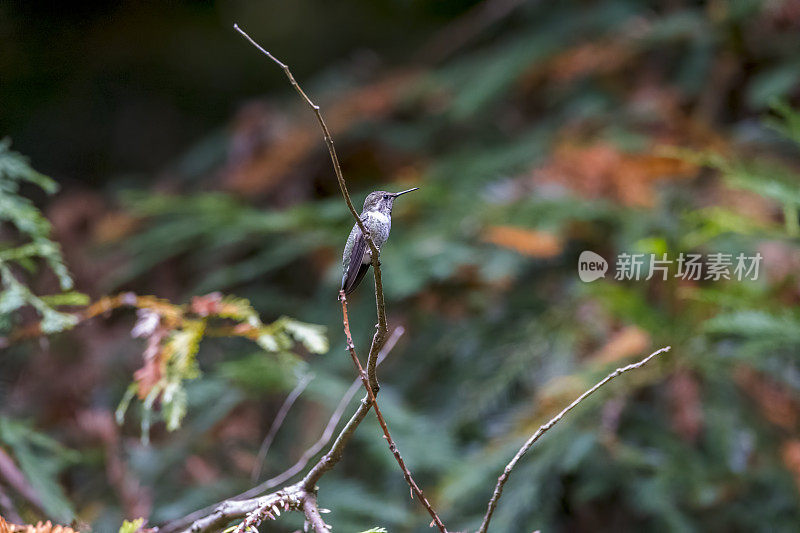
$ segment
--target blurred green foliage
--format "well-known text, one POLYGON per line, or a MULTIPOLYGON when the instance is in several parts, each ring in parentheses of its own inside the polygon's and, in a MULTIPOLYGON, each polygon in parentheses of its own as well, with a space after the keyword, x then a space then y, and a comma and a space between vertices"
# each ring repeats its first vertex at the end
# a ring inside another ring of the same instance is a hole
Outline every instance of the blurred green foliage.
MULTIPOLYGON (((492 531, 792 531, 800 521, 800 349, 798 213, 798 80, 798 16, 783 2, 523 2, 506 17, 484 27, 446 58, 422 63, 409 72, 372 73, 370 80, 335 64, 304 85, 329 119, 356 203, 372 190, 421 186, 396 206, 391 238, 381 254, 390 325, 403 324, 407 333, 381 368, 381 406, 407 463, 451 530, 475 530, 502 467, 536 428, 612 368, 667 344, 674 350, 651 366, 616 381, 576 410, 536 445, 512 475, 492 523, 492 531), (672 264, 669 279, 580 282, 576 260, 583 249, 613 260, 618 254, 743 253, 765 257, 757 280, 680 281, 672 264), (373 105, 359 114, 353 102, 373 105)), ((245 295, 262 317, 293 316, 340 332, 338 303, 339 255, 352 221, 339 195, 315 124, 287 84, 264 110, 242 109, 261 129, 255 135, 244 120, 197 143, 152 190, 141 187, 116 195, 130 221, 121 235, 85 253, 116 259, 94 290, 163 290, 179 299, 215 291, 245 295)), ((153 443, 143 448, 127 426, 120 446, 132 477, 146 489, 151 524, 170 519, 248 488, 252 458, 296 375, 294 365, 271 364, 239 339, 213 339, 195 352, 205 376, 186 383, 188 411, 182 429, 168 435, 154 425, 153 443)), ((319 502, 337 531, 360 531, 377 523, 391 531, 427 531, 428 519, 413 501, 372 417, 360 427, 342 462, 320 481, 319 502)), ((285 421, 266 460, 267 476, 283 472, 316 437, 354 376, 341 335, 331 335, 332 354, 305 363, 315 378, 285 421)), ((92 521, 98 531, 115 530, 133 506, 107 491, 94 445, 77 439, 85 461, 68 469, 65 487, 78 513, 102 502, 92 521)), ((80 406, 112 409, 130 378, 131 344, 103 354, 127 369, 105 374, 97 398, 80 406)), ((351 298, 351 322, 359 353, 364 354, 376 321, 368 282, 351 298)), ((301 522, 291 514, 274 525, 289 532, 301 522)), ((121 176, 111 191, 132 183, 121 176)), ((21 354, 10 368, 26 368, 21 354)), ((54 434, 70 425, 51 423, 54 434)))
POLYGON ((7 333, 14 324, 20 309, 29 305, 42 317, 41 328, 44 333, 54 333, 71 327, 77 322, 74 316, 55 310, 56 306, 73 305, 84 305, 89 301, 85 295, 72 290, 73 282, 65 265, 59 245, 51 239, 51 225, 31 201, 20 193, 20 187, 26 183, 33 184, 51 195, 59 189, 54 181, 34 170, 23 156, 10 150, 10 139, 0 140, 0 219, 16 228, 16 234, 8 237, 4 235, 0 247, 0 334, 7 333), (40 263, 46 264, 57 277, 60 293, 38 297, 28 286, 18 278, 14 271, 18 269, 28 273, 36 273, 40 263))

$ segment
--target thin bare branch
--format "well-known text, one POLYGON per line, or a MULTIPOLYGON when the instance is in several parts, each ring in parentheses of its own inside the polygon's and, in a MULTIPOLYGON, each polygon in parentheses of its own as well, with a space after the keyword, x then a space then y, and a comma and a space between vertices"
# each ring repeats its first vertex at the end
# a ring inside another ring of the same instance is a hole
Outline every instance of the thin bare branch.
MULTIPOLYGON (((173 520, 155 529, 160 533, 173 533, 185 530, 193 523, 215 512, 229 501, 243 501, 257 496, 288 481, 303 470, 311 459, 328 444, 345 410, 355 394, 361 387, 361 378, 356 378, 340 401, 330 418, 320 438, 304 452, 300 459, 290 468, 278 475, 234 497, 193 512, 181 518, 173 520)), ((403 326, 397 326, 378 357, 378 364, 382 363, 394 347, 404 332, 403 326)), ((349 427, 355 423, 354 418, 359 415, 359 422, 366 416, 367 410, 360 414, 361 407, 340 434, 350 431, 349 427)), ((366 396, 362 402, 362 407, 367 400, 366 396)), ((311 483, 312 487, 316 481, 311 483)))
POLYGON ((499 478, 490 501, 478 533, 486 533, 489 524, 505 485, 509 478, 512 471, 518 462, 540 437, 555 425, 570 411, 592 394, 616 377, 624 373, 641 367, 660 354, 668 351, 672 348, 667 346, 656 351, 638 362, 616 369, 585 392, 544 425, 540 426, 534 434, 527 440, 508 464, 499 478))
MULTIPOLYGON (((113 296, 106 296, 88 305, 80 311, 71 314, 75 319, 77 325, 97 316, 104 314, 121 307, 131 306, 138 307, 144 306, 154 300, 152 297, 144 296, 138 296, 130 291, 113 296)), ((0 337, 0 347, 6 347, 15 343, 41 336, 43 333, 41 329, 41 321, 37 321, 15 330, 7 337, 0 337)))
MULTIPOLYGON (((263 522, 267 520, 275 520, 281 515, 281 511, 304 511, 305 500, 310 497, 315 498, 314 493, 307 493, 298 489, 296 485, 274 493, 278 496, 277 501, 264 501, 254 510, 248 513, 244 520, 238 524, 233 533, 245 533, 253 531, 258 531, 257 527, 263 522)), ((321 533, 327 533, 324 529, 321 533)))
MULTIPOLYGON (((379 387, 376 370, 378 355, 386 340, 388 332, 379 258, 379 253, 353 205, 349 195, 332 138, 318 106, 311 100, 298 84, 287 65, 279 60, 253 40, 245 31, 235 24, 234 28, 261 52, 283 69, 291 84, 302 98, 312 109, 321 128, 342 194, 359 228, 365 236, 371 251, 375 282, 376 304, 378 320, 377 329, 369 353, 366 373, 355 353, 349 330, 344 293, 340 293, 343 309, 348 348, 359 370, 360 375, 368 394, 369 403, 363 403, 350 422, 352 422, 363 412, 365 416, 370 404, 374 405, 376 414, 392 452, 395 456, 412 490, 431 515, 436 525, 444 532, 446 529, 411 476, 390 435, 384 419, 375 400, 379 387)), ((311 489, 308 483, 315 483, 323 473, 333 465, 324 460, 332 454, 328 453, 312 470, 303 482, 304 487, 311 489)), ((349 434, 340 434, 340 438, 345 435, 349 440, 349 434)), ((356 423, 360 423, 361 417, 356 423)))
MULTIPOLYGON (((356 378, 343 396, 329 419, 321 436, 314 444, 307 449, 293 466, 276 476, 239 495, 235 499, 253 497, 282 484, 298 474, 308 463, 330 440, 347 406, 361 386, 361 378, 356 378)), ((402 326, 397 326, 379 354, 377 360, 377 365, 381 364, 389 354, 405 331, 402 326)))
POLYGON ((361 220, 359 214, 354 207, 346 185, 332 137, 320 111, 320 107, 311 100, 296 81, 288 66, 279 60, 250 37, 238 24, 234 24, 234 29, 238 32, 254 46, 282 69, 293 87, 312 110, 322 130, 325 143, 326 143, 342 195, 354 219, 365 237, 374 257, 378 257, 378 251, 371 238, 368 231, 361 220))
MULTIPOLYGON (((211 513, 194 521, 187 531, 196 532, 207 531, 238 517, 248 516, 236 530, 244 530, 250 525, 258 525, 263 520, 270 517, 270 506, 276 498, 285 498, 280 500, 286 505, 287 494, 293 498, 298 498, 309 521, 318 533, 326 533, 328 529, 320 517, 316 503, 316 482, 341 459, 344 449, 358 426, 373 405, 387 441, 414 493, 426 508, 441 531, 446 533, 446 529, 413 479, 397 449, 375 400, 379 385, 377 380, 376 369, 387 342, 388 333, 378 251, 351 201, 330 133, 317 105, 313 103, 296 81, 287 65, 280 61, 259 45, 245 32, 235 24, 235 29, 260 51, 283 69, 291 84, 313 111, 321 128, 341 191, 349 210, 366 239, 372 253, 375 276, 376 304, 378 319, 377 329, 370 350, 368 360, 369 377, 355 354, 346 311, 346 301, 341 294, 348 348, 359 370, 359 377, 368 393, 359 407, 339 434, 328 453, 323 456, 300 482, 270 495, 249 500, 229 500, 224 502, 211 513)), ((159 529, 161 533, 177 531, 176 527, 169 525, 159 529)), ((341 414, 334 414, 337 421, 341 414)))
MULTIPOLYGON (((306 450, 294 465, 280 474, 239 495, 235 499, 253 497, 270 489, 280 485, 298 474, 308 463, 330 440, 347 406, 361 386, 361 378, 356 378, 341 399, 330 417, 320 438, 306 450)), ((377 360, 377 365, 381 364, 389 354, 405 331, 402 326, 397 326, 379 354, 377 360)))
POLYGON ((194 521, 188 527, 177 529, 156 528, 157 533, 162 533, 166 531, 183 531, 183 533, 200 533, 222 531, 227 524, 234 519, 243 518, 262 508, 280 504, 290 497, 297 498, 299 490, 295 485, 276 492, 254 499, 238 501, 228 500, 217 506, 213 512, 194 521))
POLYGON ((388 427, 377 403, 376 398, 366 373, 355 351, 350 330, 346 296, 344 291, 340 291, 339 297, 342 306, 343 320, 343 326, 345 332, 348 352, 357 368, 360 377, 369 398, 370 403, 374 406, 375 413, 389 447, 402 471, 405 479, 409 485, 413 494, 427 510, 435 524, 442 533, 448 533, 446 528, 418 485, 414 480, 401 455, 389 431, 388 427))
POLYGON ((330 526, 327 525, 322 518, 317 504, 316 495, 312 493, 307 493, 303 499, 303 510, 306 517, 316 533, 326 533, 330 530, 330 526))
POLYGON ((286 398, 278 412, 271 426, 260 447, 256 462, 253 468, 251 476, 252 481, 256 482, 260 476, 263 469, 264 462, 275 436, 282 425, 285 418, 291 408, 297 399, 302 393, 313 378, 313 374, 304 374, 300 379, 294 388, 286 398))
POLYGON ((379 393, 380 385, 377 376, 377 357, 382 348, 387 336, 388 330, 386 315, 380 263, 377 256, 373 254, 372 262, 375 284, 376 306, 378 322, 368 356, 367 361, 367 377, 372 391, 375 396, 379 393))

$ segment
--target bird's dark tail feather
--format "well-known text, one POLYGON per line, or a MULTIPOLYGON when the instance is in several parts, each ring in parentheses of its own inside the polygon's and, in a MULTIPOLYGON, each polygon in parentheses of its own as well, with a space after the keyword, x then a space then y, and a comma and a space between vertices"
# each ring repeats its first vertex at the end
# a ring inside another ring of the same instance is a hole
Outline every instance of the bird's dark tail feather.
POLYGON ((363 279, 367 272, 371 264, 367 263, 368 264, 361 264, 357 273, 352 279, 344 278, 343 283, 342 290, 344 290, 347 295, 351 294, 359 285, 363 279))

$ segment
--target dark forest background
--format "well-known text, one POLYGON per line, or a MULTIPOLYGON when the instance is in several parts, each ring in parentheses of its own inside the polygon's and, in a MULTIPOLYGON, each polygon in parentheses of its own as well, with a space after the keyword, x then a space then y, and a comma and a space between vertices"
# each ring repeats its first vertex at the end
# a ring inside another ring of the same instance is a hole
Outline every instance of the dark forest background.
MULTIPOLYGON (((328 120, 356 207, 371 190, 421 188, 399 200, 381 262, 390 329, 404 328, 381 370, 381 406, 405 460, 451 530, 476 530, 498 474, 529 434, 606 373, 669 344, 672 352, 601 390, 538 443, 512 476, 491 526, 493 531, 793 531, 800 520, 800 113, 800 5, 795 0, 687 1, 318 1, 287 2, 0 2, 0 138, 0 219, 0 514, 33 523, 48 518, 84 531, 116 532, 124 519, 144 518, 153 526, 240 492, 289 466, 319 437, 335 406, 355 376, 346 351, 336 294, 341 277, 340 254, 351 225, 316 122, 278 69, 231 29, 235 21, 291 68, 328 120), (614 280, 614 259, 622 252, 643 254, 718 253, 764 257, 757 280, 682 280, 674 263, 668 279, 614 280), (301 379, 309 384, 289 413, 260 468, 258 450, 285 398, 301 379), (577 275, 578 255, 591 249, 612 262, 607 278, 584 284, 577 275)), ((428 518, 414 501, 371 415, 358 430, 341 463, 320 481, 319 501, 335 531, 427 531, 428 518)), ((363 355, 374 330, 371 274, 349 303, 355 341, 363 355)), ((261 529, 294 532, 303 522, 295 512, 261 529)))

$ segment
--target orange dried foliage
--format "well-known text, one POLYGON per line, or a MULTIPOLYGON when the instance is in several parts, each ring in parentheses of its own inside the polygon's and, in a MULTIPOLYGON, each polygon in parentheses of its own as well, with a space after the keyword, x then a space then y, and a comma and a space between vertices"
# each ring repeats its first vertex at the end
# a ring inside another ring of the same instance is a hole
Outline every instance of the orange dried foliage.
POLYGON ((213 315, 219 314, 222 306, 222 294, 218 292, 214 292, 206 295, 193 297, 190 304, 190 310, 198 315, 202 317, 207 317, 213 315))
POLYGON ((563 249, 563 242, 561 238, 551 233, 524 228, 509 226, 492 226, 482 236, 484 241, 506 248, 510 249, 527 256, 543 258, 553 257, 561 253, 563 249))
POLYGON ((800 490, 800 440, 795 439, 784 442, 781 448, 781 457, 786 467, 794 477, 798 490, 800 490))
POLYGON ((108 213, 97 221, 93 230, 93 239, 95 243, 102 244, 114 244, 131 235, 139 229, 141 225, 142 220, 127 213, 119 212, 108 213))
POLYGON ((191 481, 193 485, 198 485, 202 486, 209 485, 219 479, 220 472, 218 468, 205 459, 197 455, 191 455, 186 459, 185 468, 186 474, 191 481))
POLYGON ((628 326, 613 334, 607 342, 592 357, 592 361, 602 364, 610 363, 642 353, 651 345, 651 338, 647 332, 635 326, 628 326))
POLYGON ((589 76, 614 74, 628 65, 636 58, 637 49, 630 41, 628 34, 624 38, 616 39, 609 39, 593 42, 585 42, 564 50, 544 62, 535 62, 520 78, 518 85, 525 91, 531 91, 540 83, 569 83, 589 76))
MULTIPOLYGON (((230 161, 228 169, 223 178, 229 189, 245 194, 261 194, 269 191, 279 184, 314 150, 322 147, 319 129, 306 121, 298 125, 286 125, 283 131, 278 131, 269 136, 259 135, 260 130, 269 127, 270 115, 266 114, 263 120, 252 120, 247 117, 243 118, 239 130, 234 132, 233 145, 247 147, 243 150, 232 150, 232 155, 238 159, 230 161)), ((419 76, 412 72, 401 72, 390 75, 375 83, 354 89, 323 110, 323 116, 333 137, 337 138, 358 121, 378 119, 387 115, 394 107, 400 95, 419 76)), ((304 106, 303 113, 309 113, 304 106)))
POLYGON ((695 442, 703 428, 704 422, 700 391, 700 387, 695 376, 688 372, 677 372, 669 381, 668 390, 671 422, 673 430, 685 440, 691 442, 695 442))
POLYGON ((764 377, 751 368, 742 366, 736 369, 734 376, 736 382, 758 405, 763 415, 770 423, 787 430, 794 430, 797 426, 800 414, 800 402, 784 387, 770 379, 764 377))
POLYGON ((566 50, 550 60, 546 68, 550 78, 558 82, 567 82, 590 75, 613 73, 628 64, 635 56, 635 49, 628 43, 617 41, 585 43, 566 50))
MULTIPOLYGON (((154 357, 145 357, 145 364, 134 372, 134 381, 138 384, 137 395, 140 400, 145 400, 154 386, 160 381, 163 374, 164 366, 163 358, 159 356, 154 357)), ((159 354, 163 353, 159 350, 159 354)))
POLYGON ((609 144, 600 142, 592 145, 580 146, 567 143, 557 147, 549 163, 533 172, 533 178, 539 181, 559 183, 587 197, 609 197, 625 205, 647 207, 653 205, 655 196, 654 187, 656 181, 670 179, 682 179, 693 177, 698 170, 696 166, 680 159, 660 155, 626 153, 609 144))
POLYGON ((39 522, 35 525, 17 525, 8 523, 1 515, 0 518, 0 533, 79 533, 68 526, 54 525, 49 521, 43 523, 39 522))
MULTIPOLYGON (((189 311, 201 317, 217 316, 222 317, 235 317, 241 315, 242 309, 240 304, 230 301, 225 301, 221 292, 214 292, 206 295, 193 297, 189 307, 189 311)), ((253 328, 249 324, 241 323, 232 329, 236 331, 246 332, 253 328), (244 329, 240 328, 243 325, 247 327, 244 329)))

